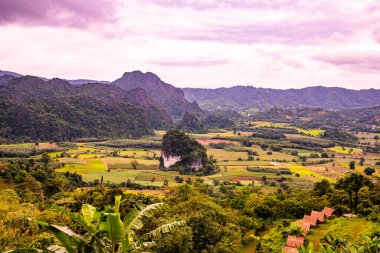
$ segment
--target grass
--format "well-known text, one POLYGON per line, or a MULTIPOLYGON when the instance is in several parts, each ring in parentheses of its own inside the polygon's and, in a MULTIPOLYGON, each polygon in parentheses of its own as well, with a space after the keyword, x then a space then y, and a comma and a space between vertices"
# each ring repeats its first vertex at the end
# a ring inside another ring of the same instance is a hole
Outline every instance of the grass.
POLYGON ((217 161, 222 161, 226 160, 230 161, 234 160, 238 160, 239 158, 246 159, 248 158, 248 156, 247 152, 236 152, 226 151, 222 149, 209 149, 208 148, 207 153, 210 157, 210 155, 214 156, 215 159, 217 159, 217 161))
POLYGON ((311 243, 313 243, 315 249, 318 249, 321 241, 327 234, 330 234, 339 237, 343 239, 347 239, 351 242, 359 242, 363 236, 367 236, 371 235, 375 231, 380 231, 380 224, 368 221, 363 218, 350 218, 341 217, 332 219, 323 224, 321 224, 316 228, 312 229, 310 234, 307 236, 307 240, 311 243))
MULTIPOLYGON (((79 160, 71 161, 71 163, 66 163, 64 167, 57 170, 59 172, 64 172, 68 171, 73 173, 75 172, 79 174, 85 175, 94 172, 104 172, 106 171, 106 167, 102 160, 100 159, 88 159, 84 160, 78 159, 79 160)), ((65 158, 59 158, 62 159, 67 159, 65 158)), ((76 158, 72 158, 70 159, 74 159, 76 158)))
MULTIPOLYGON (((174 178, 180 174, 177 172, 165 172, 157 170, 158 171, 144 170, 114 170, 110 172, 100 171, 92 171, 87 174, 83 175, 84 179, 92 181, 92 180, 99 179, 103 176, 105 182, 119 183, 123 182, 127 182, 128 179, 135 183, 139 183, 145 185, 152 185, 163 186, 163 182, 166 178, 169 182, 169 186, 175 184, 174 178), (155 182, 150 182, 154 176, 156 178, 155 182)), ((186 178, 188 176, 180 176, 186 178)))
POLYGON ((102 160, 107 166, 107 168, 112 169, 133 169, 131 165, 132 160, 133 161, 137 161, 138 163, 137 169, 158 169, 159 165, 159 161, 157 160, 149 160, 132 158, 112 157, 104 157, 106 158, 102 158, 102 160))
POLYGON ((144 150, 132 149, 128 149, 126 150, 121 150, 119 153, 120 156, 125 156, 137 158, 154 157, 158 157, 161 155, 161 151, 159 150, 144 150))

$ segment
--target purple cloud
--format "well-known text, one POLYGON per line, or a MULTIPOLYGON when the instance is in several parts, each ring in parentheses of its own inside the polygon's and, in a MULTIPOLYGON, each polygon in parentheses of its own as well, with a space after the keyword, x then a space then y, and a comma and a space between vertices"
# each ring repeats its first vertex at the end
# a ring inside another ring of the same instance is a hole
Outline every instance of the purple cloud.
POLYGON ((172 67, 203 67, 219 65, 223 65, 231 63, 228 59, 212 59, 208 60, 204 59, 200 59, 196 60, 183 61, 177 60, 161 60, 149 61, 148 63, 161 66, 172 67))
POLYGON ((30 26, 38 25, 41 26, 61 26, 81 28, 87 27, 93 23, 104 22, 110 22, 115 20, 115 1, 109 0, 59 0, 55 1, 49 0, 35 0, 31 1, 27 0, 0 0, 0 25, 11 24, 16 24, 30 26))
POLYGON ((380 54, 378 53, 346 53, 348 54, 322 55, 315 56, 315 59, 320 61, 340 67, 345 67, 352 71, 368 72, 369 71, 378 71, 380 68, 380 54))

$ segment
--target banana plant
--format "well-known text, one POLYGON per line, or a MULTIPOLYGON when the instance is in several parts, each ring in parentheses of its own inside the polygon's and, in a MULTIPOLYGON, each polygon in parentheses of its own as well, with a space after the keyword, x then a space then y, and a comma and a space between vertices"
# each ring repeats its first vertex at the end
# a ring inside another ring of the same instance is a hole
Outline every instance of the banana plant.
MULTIPOLYGON (((83 253, 87 252, 102 253, 139 253, 144 249, 154 247, 154 238, 163 234, 171 231, 186 224, 184 221, 178 221, 163 225, 150 232, 139 237, 135 233, 144 226, 144 219, 152 216, 155 212, 163 207, 163 203, 158 203, 147 206, 141 210, 135 208, 127 214, 123 221, 119 211, 121 202, 121 196, 115 196, 115 207, 106 206, 98 210, 97 208, 91 205, 87 204, 82 205, 81 213, 77 214, 69 212, 63 208, 53 205, 53 209, 64 213, 70 216, 72 220, 80 224, 82 228, 86 231, 85 235, 78 235, 68 228, 37 221, 37 224, 53 233, 61 243, 67 253, 83 253)), ((49 250, 41 252, 59 252, 57 251, 49 250)), ((12 251, 15 252, 30 252, 28 251, 12 251)), ((38 251, 29 251, 32 252, 40 252, 38 251)))

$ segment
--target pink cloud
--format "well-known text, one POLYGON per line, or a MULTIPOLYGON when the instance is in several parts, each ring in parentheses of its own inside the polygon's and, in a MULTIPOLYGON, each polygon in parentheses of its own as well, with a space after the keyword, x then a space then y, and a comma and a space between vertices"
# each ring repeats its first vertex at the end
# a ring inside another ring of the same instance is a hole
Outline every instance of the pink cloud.
POLYGON ((87 27, 93 23, 104 22, 110 22, 115 20, 115 1, 109 0, 59 0, 55 1, 47 0, 35 0, 31 1, 19 0, 0 0, 0 25, 9 24, 16 24, 30 26, 61 26, 81 28, 87 27))
POLYGON ((209 60, 203 59, 199 59, 197 60, 180 61, 178 60, 161 60, 149 61, 148 63, 161 66, 172 67, 203 67, 219 65, 223 65, 231 63, 230 60, 226 59, 213 59, 209 60))
POLYGON ((197 10, 224 9, 223 8, 245 8, 255 9, 268 8, 272 9, 287 8, 293 8, 298 5, 302 5, 302 1, 286 0, 233 0, 184 0, 180 1, 166 0, 146 0, 146 1, 156 5, 167 7, 176 8, 189 8, 197 10))
POLYGON ((376 41, 376 42, 380 44, 380 28, 376 29, 373 33, 374 37, 376 41))
POLYGON ((167 36, 172 38, 196 41, 215 41, 225 43, 241 43, 245 44, 258 43, 273 43, 296 44, 311 44, 332 38, 337 34, 344 35, 350 35, 354 33, 358 25, 349 23, 347 21, 331 18, 330 19, 316 20, 309 20, 289 22, 257 23, 234 25, 217 25, 199 28, 191 31, 172 31, 167 36))
POLYGON ((380 53, 359 53, 351 52, 344 54, 337 54, 333 55, 329 54, 316 56, 315 59, 338 67, 343 67, 348 69, 352 71, 359 72, 378 71, 380 68, 380 53))

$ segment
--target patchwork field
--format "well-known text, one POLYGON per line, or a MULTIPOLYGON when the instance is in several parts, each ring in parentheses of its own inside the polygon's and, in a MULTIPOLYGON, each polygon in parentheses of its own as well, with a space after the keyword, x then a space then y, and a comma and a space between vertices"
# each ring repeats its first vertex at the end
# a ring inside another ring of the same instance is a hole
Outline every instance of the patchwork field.
MULTIPOLYGON (((279 150, 274 151, 271 147, 278 144, 276 140, 269 140, 251 137, 252 132, 219 130, 205 134, 189 134, 206 147, 208 156, 214 160, 220 171, 216 174, 200 177, 208 184, 213 184, 215 180, 222 182, 227 181, 244 185, 253 185, 261 188, 266 192, 274 192, 281 184, 290 187, 312 187, 313 183, 322 179, 327 179, 332 182, 350 172, 349 163, 355 161, 355 171, 363 173, 367 167, 374 168, 376 176, 380 176, 380 155, 376 154, 364 153, 362 149, 357 147, 337 146, 329 148, 289 147, 289 145, 279 150), (251 141, 251 145, 242 145, 247 140, 251 141), (359 163, 362 156, 365 160, 361 166, 359 163), (261 143, 268 143, 266 148, 261 147, 261 143), (321 158, 322 154, 327 154, 328 158, 321 158), (288 174, 280 172, 288 170, 288 174), (301 160, 304 156, 307 160, 301 160)), ((178 177, 184 180, 188 178, 194 180, 198 177, 193 176, 181 175, 177 172, 171 171, 166 172, 159 169, 159 162, 161 141, 164 131, 156 131, 156 135, 132 140, 128 139, 112 140, 96 142, 85 142, 71 143, 71 148, 64 148, 54 143, 32 143, 5 145, 0 145, 0 153, 7 151, 22 152, 28 155, 32 152, 46 150, 54 160, 62 165, 58 172, 70 171, 81 174, 86 181, 100 180, 102 176, 105 182, 118 183, 129 181, 143 185, 157 186, 176 185, 178 177)), ((313 142, 324 145, 330 141, 319 137, 324 131, 319 129, 303 129, 284 123, 276 123, 259 121, 249 123, 253 128, 264 127, 284 128, 297 130, 299 134, 286 134, 286 140, 306 142, 313 142)), ((375 134, 360 133, 356 135, 366 141, 374 138, 375 134)), ((37 152, 36 158, 41 158, 41 152, 37 152)))

